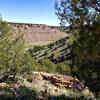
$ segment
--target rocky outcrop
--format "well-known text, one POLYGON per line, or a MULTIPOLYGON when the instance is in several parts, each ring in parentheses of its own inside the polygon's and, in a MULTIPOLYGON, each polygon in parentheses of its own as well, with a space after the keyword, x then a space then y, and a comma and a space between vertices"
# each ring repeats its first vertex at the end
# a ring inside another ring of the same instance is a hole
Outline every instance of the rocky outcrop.
MULTIPOLYGON (((90 98, 92 100, 92 99, 94 100, 94 96, 87 86, 85 86, 84 82, 81 81, 76 78, 74 78, 70 76, 55 74, 43 72, 33 72, 33 75, 29 76, 31 77, 26 78, 20 77, 22 76, 17 76, 18 81, 17 81, 14 83, 9 84, 9 85, 6 83, 0 83, 0 95, 3 95, 5 89, 2 88, 6 88, 8 92, 8 94, 12 96, 12 95, 16 96, 16 98, 24 97, 24 98, 28 96, 28 98, 34 98, 32 99, 31 100, 57 100, 59 99, 54 99, 55 97, 62 98, 59 100, 70 100, 68 99, 63 99, 64 97, 67 98, 74 98, 78 100, 84 100, 82 99, 84 96, 85 100, 86 100, 90 98), (50 98, 50 99, 47 98, 51 97, 50 98)), ((24 99, 26 100, 30 100, 31 99, 24 99)), ((7 95, 7 92, 6 93, 7 95)))
MULTIPOLYGON (((93 97, 93 94, 90 92, 88 87, 86 86, 85 86, 84 82, 81 81, 76 78, 74 78, 70 76, 63 75, 53 74, 42 72, 34 72, 32 77, 32 81, 30 82, 31 84, 30 86, 28 85, 30 87, 34 88, 34 89, 40 93, 43 92, 41 93, 52 95, 64 95, 69 96, 75 94, 73 95, 77 95, 79 93, 83 95, 85 95, 93 97), (77 91, 76 94, 74 93, 73 92, 73 91, 77 91)), ((26 87, 28 83, 25 83, 26 87)))
POLYGON ((35 80, 42 81, 48 81, 53 85, 59 87, 57 88, 62 88, 63 87, 67 89, 68 88, 73 88, 77 89, 81 91, 85 89, 86 88, 87 88, 84 84, 84 83, 80 81, 76 78, 70 77, 72 76, 61 75, 55 74, 51 74, 43 72, 34 72, 33 75, 32 83, 34 83, 35 80))

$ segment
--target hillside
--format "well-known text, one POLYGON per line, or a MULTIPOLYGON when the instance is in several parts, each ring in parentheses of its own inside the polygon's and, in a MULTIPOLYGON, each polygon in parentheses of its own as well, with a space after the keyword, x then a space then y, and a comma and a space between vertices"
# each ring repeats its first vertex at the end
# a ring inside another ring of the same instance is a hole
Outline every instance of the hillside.
MULTIPOLYGON (((1 32, 3 32, 0 43, 1 43, 0 50, 1 50, 0 54, 1 66, 1 68, 3 64, 4 69, 3 67, 1 71, 0 84, 0 94, 1 92, 0 98, 4 98, 4 100, 9 98, 19 98, 18 100, 22 100, 22 98, 31 98, 30 100, 34 98, 37 100, 40 100, 36 98, 43 98, 46 100, 45 98, 49 98, 50 96, 50 99, 46 99, 48 100, 52 100, 52 98, 56 98, 53 100, 56 100, 62 98, 62 97, 66 99, 73 98, 80 99, 89 98, 94 95, 96 95, 97 99, 99 97, 99 93, 92 90, 92 88, 97 90, 99 86, 99 80, 95 81, 96 85, 91 79, 88 81, 75 75, 76 74, 82 75, 78 72, 78 70, 73 66, 71 66, 71 61, 74 55, 71 51, 71 49, 75 34, 67 35, 66 33, 66 36, 58 39, 52 40, 52 42, 47 45, 41 46, 43 41, 40 39, 41 45, 34 45, 34 42, 38 43, 37 39, 35 37, 36 34, 41 35, 41 38, 42 38, 43 35, 47 38, 44 34, 48 34, 47 33, 31 33, 34 34, 32 41, 28 42, 25 40, 25 36, 27 36, 27 39, 32 38, 29 34, 30 32, 30 28, 25 31, 24 29, 26 25, 26 24, 17 23, 17 27, 14 22, 14 24, 9 24, 13 29, 13 34, 12 32, 9 28, 8 24, 4 22, 1 22, 1 32), (25 43, 31 43, 35 46, 30 47, 26 49, 24 48, 23 41, 19 40, 24 38, 19 38, 18 35, 23 34, 24 36, 25 43), (11 34, 16 37, 15 41, 11 41, 11 34), (90 80, 91 84, 88 84, 90 80), (92 91, 93 92, 90 92, 88 91, 92 91), (32 90, 29 89, 31 88, 32 90)), ((52 27, 48 26, 50 30, 54 29, 59 31, 56 27, 52 27)), ((43 32, 44 30, 40 31, 43 32)), ((93 77, 94 78, 97 76, 93 77)), ((30 99, 25 99, 28 100, 30 99)))
POLYGON ((59 63, 63 63, 68 64, 69 63, 69 59, 71 59, 71 55, 72 56, 70 52, 70 42, 69 44, 70 40, 70 37, 69 36, 62 39, 58 40, 57 41, 47 45, 48 46, 42 46, 38 47, 40 46, 34 46, 36 47, 32 48, 29 50, 34 59, 38 60, 38 61, 42 59, 46 58, 50 60, 55 64, 59 63))
POLYGON ((23 37, 26 43, 26 44, 31 45, 46 45, 48 44, 56 41, 67 36, 67 34, 63 32, 62 32, 55 26, 49 26, 42 24, 35 24, 23 23, 19 23, 9 22, 10 26, 12 27, 14 36, 16 36, 20 33, 23 33, 23 37))

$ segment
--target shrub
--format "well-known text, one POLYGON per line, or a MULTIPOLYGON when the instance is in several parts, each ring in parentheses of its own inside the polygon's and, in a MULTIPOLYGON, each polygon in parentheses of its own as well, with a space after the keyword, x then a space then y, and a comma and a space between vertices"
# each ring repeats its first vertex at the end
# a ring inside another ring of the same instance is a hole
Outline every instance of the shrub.
POLYGON ((16 75, 18 67, 21 66, 21 62, 24 54, 23 50, 23 46, 22 35, 18 34, 20 35, 15 39, 14 38, 12 35, 12 30, 6 22, 2 21, 0 21, 0 82, 5 81, 11 76, 13 76, 13 80, 16 75))
POLYGON ((57 64, 56 67, 55 71, 61 74, 71 75, 69 74, 71 74, 71 70, 70 66, 66 65, 62 63, 61 64, 57 64))
POLYGON ((41 66, 40 70, 48 72, 55 72, 55 64, 54 64, 48 59, 43 59, 39 61, 39 62, 41 66))

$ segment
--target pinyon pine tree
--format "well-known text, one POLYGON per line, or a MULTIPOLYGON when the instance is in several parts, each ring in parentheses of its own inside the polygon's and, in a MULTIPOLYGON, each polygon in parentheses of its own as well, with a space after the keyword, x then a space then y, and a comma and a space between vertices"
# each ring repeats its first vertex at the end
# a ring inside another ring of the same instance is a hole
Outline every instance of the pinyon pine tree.
POLYGON ((23 61, 25 53, 24 49, 24 45, 22 37, 22 34, 18 34, 20 35, 16 37, 14 37, 13 32, 10 26, 11 25, 9 25, 5 22, 1 20, 0 21, 0 82, 6 81, 10 78, 11 80, 11 76, 13 80, 14 78, 18 72, 20 68, 24 66, 23 61))

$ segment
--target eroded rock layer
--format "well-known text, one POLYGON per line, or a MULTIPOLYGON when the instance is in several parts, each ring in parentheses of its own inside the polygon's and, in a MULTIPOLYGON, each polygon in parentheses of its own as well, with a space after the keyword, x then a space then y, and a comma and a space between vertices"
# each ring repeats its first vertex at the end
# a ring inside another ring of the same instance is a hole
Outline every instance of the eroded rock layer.
POLYGON ((67 36, 67 34, 63 32, 60 31, 57 27, 44 25, 45 24, 34 24, 20 23, 11 23, 10 21, 9 25, 10 24, 13 30, 15 36, 19 35, 17 34, 23 33, 23 36, 26 43, 33 44, 44 45, 50 43, 51 43, 67 36))
MULTIPOLYGON (((23 100, 22 98, 27 98, 25 97, 29 98, 24 100, 96 100, 95 99, 93 94, 85 84, 81 81, 76 78, 74 78, 70 76, 55 74, 43 72, 33 72, 33 75, 31 75, 27 77, 17 76, 16 79, 17 81, 13 83, 12 81, 10 84, 6 83, 0 83, 0 97, 2 97, 3 95, 3 99, 5 96, 5 95, 10 97, 11 98, 18 98, 15 100, 23 100)), ((15 99, 9 99, 10 100, 14 100, 15 99)), ((5 100, 9 100, 8 99, 5 99, 5 100)))

